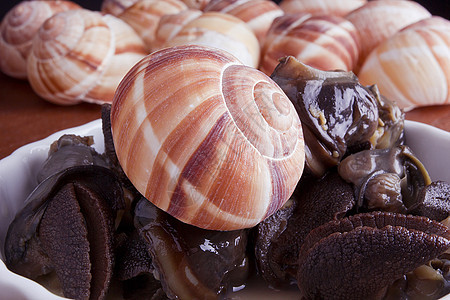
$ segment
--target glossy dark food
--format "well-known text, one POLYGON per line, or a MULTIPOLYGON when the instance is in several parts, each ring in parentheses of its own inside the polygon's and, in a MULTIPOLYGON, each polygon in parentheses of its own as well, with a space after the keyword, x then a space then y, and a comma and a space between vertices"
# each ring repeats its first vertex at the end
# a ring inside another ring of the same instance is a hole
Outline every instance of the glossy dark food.
POLYGON ((305 139, 306 165, 312 173, 320 176, 329 168, 335 166, 346 155, 363 149, 388 148, 402 141, 403 131, 404 115, 398 107, 380 95, 375 87, 365 87, 360 84, 353 73, 340 71, 321 71, 303 64, 293 57, 287 57, 281 60, 271 77, 283 90, 294 105, 300 117, 305 139))
POLYGON ((167 296, 172 299, 178 297, 182 299, 216 299, 219 295, 223 295, 231 289, 245 284, 248 275, 249 261, 246 253, 247 239, 247 230, 225 231, 213 231, 201 229, 181 222, 159 209, 143 197, 136 205, 135 212, 135 227, 147 246, 147 250, 151 257, 153 266, 167 296))
POLYGON ((442 181, 436 181, 427 186, 422 190, 418 196, 417 201, 409 209, 410 213, 425 216, 433 219, 438 221, 442 221, 446 220, 449 216, 450 208, 450 184, 446 182, 442 181))
POLYGON ((162 288, 161 282, 154 276, 156 273, 152 263, 152 259, 148 250, 148 246, 136 230, 135 230, 121 243, 116 252, 116 261, 115 274, 116 278, 122 282, 123 286, 123 295, 124 299, 168 299, 162 288))
POLYGON ((393 283, 386 291, 384 299, 388 300, 401 299, 438 299, 447 295, 450 291, 450 257, 448 253, 444 253, 438 257, 419 267, 412 271, 407 273, 393 283))
POLYGON ((299 259, 298 280, 299 287, 307 299, 381 299, 385 292, 385 288, 404 275, 438 256, 450 247, 450 230, 444 225, 424 217, 410 216, 381 212, 374 212, 354 216, 325 224, 311 231, 300 251, 299 259))
POLYGON ((114 223, 118 210, 124 207, 121 185, 112 171, 103 167, 91 165, 69 167, 49 177, 40 183, 26 201, 26 205, 18 214, 8 229, 5 245, 5 262, 9 269, 24 276, 35 279, 40 276, 55 272, 63 291, 64 296, 76 299, 104 299, 108 290, 112 275, 113 263, 114 223))
POLYGON ((255 247, 255 255, 258 267, 263 278, 272 286, 278 288, 285 286, 295 279, 297 271, 297 259, 304 240, 311 230, 329 221, 342 218, 353 208, 355 201, 352 185, 344 181, 338 174, 336 170, 328 173, 319 179, 312 176, 302 179, 289 204, 272 216, 258 225, 255 247))
POLYGON ((72 135, 63 135, 50 146, 49 155, 38 175, 38 182, 40 182, 52 175, 58 172, 73 166, 86 165, 97 165, 105 167, 109 166, 104 156, 99 154, 94 148, 90 147, 93 143, 92 137, 83 137, 72 135))
POLYGON ((387 149, 364 150, 351 155, 342 160, 338 168, 340 176, 345 180, 354 184, 357 200, 358 209, 367 210, 381 210, 399 212, 404 212, 418 201, 419 194, 423 188, 431 183, 431 179, 423 165, 407 146, 400 146, 387 149))

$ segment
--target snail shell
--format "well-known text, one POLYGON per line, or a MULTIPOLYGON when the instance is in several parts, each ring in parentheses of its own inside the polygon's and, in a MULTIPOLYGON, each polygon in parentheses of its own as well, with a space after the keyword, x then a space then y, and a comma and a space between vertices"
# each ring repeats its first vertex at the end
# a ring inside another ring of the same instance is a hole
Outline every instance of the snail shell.
POLYGON ((416 2, 407 0, 403 1, 391 0, 379 0, 368 2, 364 5, 348 14, 346 18, 354 24, 360 35, 361 48, 358 65, 353 72, 358 73, 360 67, 368 55, 377 45, 397 32, 406 26, 431 16, 431 14, 422 6, 416 2))
POLYGON ((155 50, 154 43, 155 36, 157 27, 161 17, 164 15, 172 14, 176 14, 189 8, 184 3, 178 0, 141 0, 136 3, 125 10, 119 17, 121 19, 130 25, 138 34, 144 42, 148 53, 155 50))
POLYGON ((283 12, 275 2, 268 0, 213 0, 205 7, 204 11, 214 11, 226 13, 237 17, 245 22, 252 29, 261 45, 270 26, 275 18, 283 15, 283 12))
POLYGON ((28 79, 35 92, 43 98, 54 103, 66 105, 74 104, 84 101, 98 103, 111 102, 116 88, 122 78, 131 67, 146 54, 142 40, 136 34, 127 24, 111 15, 104 15, 89 10, 79 9, 59 13, 46 20, 39 30, 37 35, 33 41, 33 45, 27 62, 28 79))
POLYGON ((442 104, 450 104, 450 21, 439 17, 431 17, 408 26, 375 48, 366 59, 359 74, 360 82, 365 85, 377 84, 381 94, 394 101, 401 107, 407 109, 419 106, 442 104))
POLYGON ((149 200, 157 206, 182 221, 205 229, 224 230, 252 227, 281 207, 291 195, 303 171, 304 159, 304 140, 300 122, 294 107, 282 90, 268 76, 257 70, 243 65, 229 53, 213 48, 194 45, 185 45, 165 49, 152 53, 134 66, 118 87, 112 106, 111 116, 112 132, 118 159, 124 171, 135 187, 149 200))
POLYGON ((115 16, 118 16, 126 10, 126 9, 141 0, 103 0, 102 4, 101 5, 101 12, 108 14, 111 14, 115 16))
POLYGON ((188 8, 196 10, 203 10, 208 4, 211 0, 180 0, 183 2, 188 6, 188 8))
POLYGON ((168 41, 176 36, 182 29, 186 24, 202 15, 202 11, 194 9, 187 9, 175 14, 166 15, 162 16, 158 24, 155 35, 154 44, 154 49, 161 49, 168 41))
POLYGON ((280 2, 281 9, 287 14, 296 13, 300 13, 323 14, 328 14, 340 16, 342 17, 354 10, 367 3, 367 0, 313 0, 315 1, 307 0, 284 0, 280 2))
POLYGON ((340 69, 338 70, 350 71, 356 64, 358 60, 359 50, 359 37, 356 29, 351 22, 341 17, 331 15, 311 16, 300 13, 299 15, 285 15, 276 19, 269 30, 266 41, 263 48, 263 56, 261 60, 260 70, 269 75, 273 72, 280 58, 287 56, 293 56, 303 63, 318 69, 326 71, 340 69))
POLYGON ((70 1, 24 1, 13 7, 5 16, 0 26, 0 70, 12 77, 23 79, 27 79, 27 66, 26 62, 31 48, 33 38, 44 21, 56 13, 72 9, 80 9, 80 6, 70 1))
POLYGON ((245 65, 256 68, 259 64, 260 52, 260 47, 257 39, 255 35, 245 22, 229 14, 217 12, 206 12, 184 25, 180 31, 171 39, 169 39, 162 47, 171 47, 180 45, 193 44, 214 47, 229 52, 241 61, 245 65))

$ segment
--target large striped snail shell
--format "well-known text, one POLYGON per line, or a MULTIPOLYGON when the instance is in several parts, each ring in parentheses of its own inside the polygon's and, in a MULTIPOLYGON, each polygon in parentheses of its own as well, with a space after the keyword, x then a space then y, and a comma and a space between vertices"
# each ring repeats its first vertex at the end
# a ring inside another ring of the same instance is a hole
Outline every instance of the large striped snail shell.
POLYGON ((142 39, 146 45, 147 53, 156 50, 154 45, 153 45, 158 24, 162 16, 172 14, 176 14, 189 8, 181 1, 179 0, 141 0, 124 10, 118 17, 129 24, 138 34, 142 39))
POLYGON ((364 5, 348 14, 346 18, 354 24, 360 35, 361 49, 359 57, 359 61, 353 72, 358 73, 360 67, 370 52, 379 44, 403 28, 422 19, 432 16, 426 9, 417 2, 406 0, 402 1, 392 0, 379 0, 368 2, 364 5))
POLYGON ((5 16, 0 26, 0 70, 9 76, 21 79, 27 79, 27 58, 31 49, 32 41, 43 22, 56 13, 72 9, 80 9, 80 6, 70 1, 24 1, 13 7, 5 16))
POLYGON ((129 69, 146 54, 143 43, 131 27, 119 19, 111 15, 103 15, 99 13, 83 9, 78 9, 59 13, 46 20, 39 30, 34 40, 27 64, 28 79, 34 91, 44 99, 58 104, 69 105, 78 103, 82 101, 97 103, 111 102, 116 88, 120 81, 129 69))
POLYGON ((237 17, 245 22, 252 29, 261 45, 262 45, 267 32, 274 19, 284 14, 280 7, 274 2, 270 0, 213 0, 205 7, 204 11, 214 11, 226 13, 237 17))
POLYGON ((292 104, 282 90, 267 76, 258 70, 245 66, 228 53, 214 48, 194 45, 185 45, 165 49, 152 53, 134 66, 118 87, 112 106, 111 117, 113 139, 119 161, 124 171, 135 187, 149 200, 157 206, 182 221, 205 229, 224 230, 252 227, 279 209, 289 198, 302 174, 304 161, 304 143, 300 120, 292 104))
POLYGON ((450 104, 450 21, 439 17, 431 17, 408 26, 376 47, 367 58, 359 74, 359 81, 365 85, 377 84, 381 94, 394 101, 402 108, 408 109, 419 106, 443 104, 450 104))
POLYGON ((299 13, 308 13, 317 15, 326 14, 341 16, 344 16, 353 10, 354 10, 367 3, 367 0, 313 0, 315 1, 307 0, 284 0, 279 3, 281 8, 286 14, 299 13))
POLYGON ((260 55, 260 48, 259 43, 255 35, 248 25, 240 19, 229 14, 217 12, 205 12, 198 17, 185 24, 177 34, 166 42, 162 47, 170 47, 189 44, 202 45, 216 48, 227 51, 236 57, 245 65, 257 68, 259 63, 260 55))
POLYGON ((353 24, 347 20, 341 17, 330 15, 315 15, 311 16, 300 13, 298 14, 288 14, 275 19, 267 35, 265 43, 263 47, 263 55, 259 69, 268 75, 271 74, 277 65, 280 58, 287 56, 293 56, 303 63, 318 69, 326 71, 335 70, 351 71, 358 61, 359 49, 359 36, 353 24))

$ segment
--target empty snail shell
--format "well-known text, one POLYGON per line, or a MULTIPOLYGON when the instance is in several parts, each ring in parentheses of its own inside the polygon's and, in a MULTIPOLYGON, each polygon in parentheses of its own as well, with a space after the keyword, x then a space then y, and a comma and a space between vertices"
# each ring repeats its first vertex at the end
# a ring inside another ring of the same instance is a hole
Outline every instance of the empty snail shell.
POLYGON ((141 0, 126 9, 123 13, 119 15, 119 18, 126 22, 135 30, 145 43, 147 52, 155 51, 154 42, 157 27, 161 17, 164 15, 172 14, 176 14, 189 8, 184 3, 179 0, 141 0))
POLYGON ((361 50, 358 64, 354 71, 358 73, 360 67, 368 55, 377 45, 397 32, 406 26, 431 16, 430 12, 418 3, 413 1, 379 0, 377 1, 369 1, 364 5, 348 14, 346 18, 354 24, 360 34, 361 44, 361 50))
POLYGON ((348 13, 354 10, 367 3, 367 0, 317 0, 313 1, 307 0, 284 0, 280 2, 280 6, 285 13, 288 14, 303 12, 301 13, 322 14, 327 14, 340 16, 344 16, 348 13))
POLYGON ((275 18, 272 23, 267 33, 263 44, 261 48, 261 58, 263 58, 267 49, 271 47, 271 45, 275 43, 279 40, 283 38, 287 31, 297 26, 307 19, 313 15, 306 13, 294 13, 292 14, 286 14, 282 16, 275 18))
POLYGON ((205 7, 210 1, 211 0, 180 0, 183 2, 189 7, 187 8, 194 9, 203 10, 205 7))
POLYGON ((283 15, 283 11, 281 9, 275 2, 268 0, 213 0, 205 7, 204 11, 214 11, 226 13, 237 17, 247 23, 247 24, 253 30, 261 45, 270 26, 275 18, 283 15))
POLYGON ((241 61, 245 65, 256 68, 259 64, 260 52, 260 47, 257 39, 255 35, 248 25, 240 19, 229 14, 217 12, 205 12, 198 17, 185 24, 177 34, 166 42, 162 47, 171 47, 180 45, 193 44, 214 47, 229 52, 241 61))
POLYGON ((154 42, 153 43, 154 49, 161 49, 167 42, 169 40, 176 36, 182 29, 183 27, 191 21, 198 18, 203 12, 199 10, 193 9, 188 9, 180 12, 176 14, 171 14, 162 16, 159 22, 156 30, 154 42))
POLYGON ((397 102, 400 107, 407 109, 419 106, 443 104, 450 104, 450 21, 439 17, 431 17, 408 26, 375 48, 367 58, 358 76, 362 84, 376 84, 383 95, 397 102))
POLYGON ((118 16, 126 10, 126 9, 134 4, 140 0, 103 0, 102 4, 101 5, 101 12, 108 14, 111 14, 115 16, 118 16))
POLYGON ((326 71, 340 69, 338 70, 350 71, 357 62, 359 53, 359 37, 356 29, 351 22, 341 17, 331 15, 311 16, 307 18, 308 15, 302 14, 286 15, 282 16, 276 19, 269 30, 263 49, 263 56, 261 59, 260 70, 269 75, 271 74, 277 65, 280 58, 287 56, 293 56, 303 63, 318 69, 326 71))
POLYGON ((56 103, 66 105, 75 104, 82 101, 98 103, 111 102, 116 88, 122 78, 131 67, 146 54, 143 43, 130 26, 112 15, 104 15, 89 10, 79 9, 59 13, 46 20, 39 30, 32 47, 27 63, 28 79, 35 92, 46 100, 56 103))
POLYGON ((5 16, 0 26, 0 70, 9 76, 21 79, 27 79, 27 58, 31 49, 32 41, 37 32, 46 19, 59 12, 71 9, 78 9, 82 7, 70 1, 24 1, 13 7, 5 16))
POLYGON ((132 68, 118 87, 112 106, 111 115, 112 133, 118 159, 124 171, 133 184, 147 199, 179 220, 205 229, 228 230, 251 227, 278 210, 290 197, 303 171, 304 159, 304 144, 301 124, 292 104, 282 90, 267 76, 258 70, 245 66, 229 53, 214 48, 195 45, 184 45, 153 52, 132 68))

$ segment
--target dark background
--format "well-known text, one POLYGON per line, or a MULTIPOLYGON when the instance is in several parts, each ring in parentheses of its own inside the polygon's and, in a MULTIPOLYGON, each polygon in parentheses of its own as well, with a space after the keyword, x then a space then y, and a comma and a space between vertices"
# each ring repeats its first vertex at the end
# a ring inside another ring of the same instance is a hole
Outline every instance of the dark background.
MULTIPOLYGON (((418 0, 419 3, 429 10, 431 14, 441 16, 447 18, 445 19, 450 19, 450 0, 430 0, 426 1, 422 0, 418 0)), ((93 10, 100 10, 102 0, 72 0, 85 8, 93 10)), ((0 18, 3 18, 7 11, 8 11, 15 5, 22 1, 20 0, 1 0, 0 7, 0 18)), ((313 1, 318 1, 316 0, 310 0, 313 1)), ((274 1, 279 2, 279 0, 274 1)))
MULTIPOLYGON (((74 2, 85 8, 93 10, 100 10, 102 0, 72 0, 72 2, 74 2)), ((0 16, 3 20, 4 15, 14 6, 23 1, 21 0, 0 0, 0 16)))

